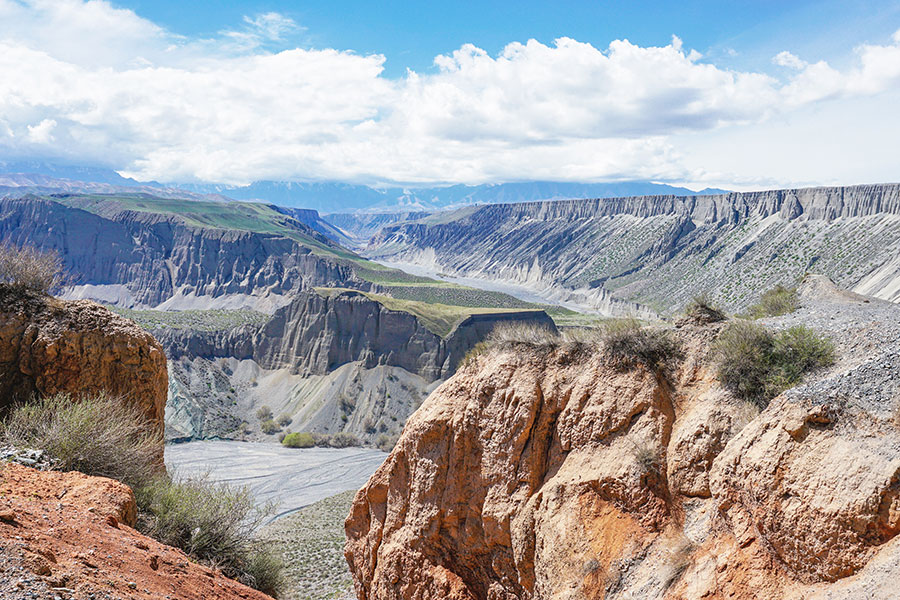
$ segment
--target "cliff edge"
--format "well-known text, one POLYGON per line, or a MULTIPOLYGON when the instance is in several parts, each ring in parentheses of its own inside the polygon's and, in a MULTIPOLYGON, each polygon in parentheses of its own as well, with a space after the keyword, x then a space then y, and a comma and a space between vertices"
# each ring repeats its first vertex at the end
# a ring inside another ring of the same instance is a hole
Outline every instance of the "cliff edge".
POLYGON ((775 329, 803 323, 832 337, 840 357, 836 364, 775 399, 761 412, 721 389, 709 365, 708 350, 723 324, 683 324, 677 331, 686 355, 670 372, 615 368, 601 348, 582 344, 507 344, 478 357, 438 388, 410 419, 394 451, 356 497, 346 524, 346 552, 360 600, 417 599, 592 599, 659 598, 674 599, 891 598, 900 548, 900 433, 894 417, 900 397, 900 357, 898 308, 888 303, 811 291, 799 312, 767 321, 775 329))
POLYGON ((103 392, 121 397, 136 404, 146 416, 162 430, 167 390, 166 359, 161 346, 152 336, 132 322, 91 301, 66 301, 35 293, 16 291, 6 286, 0 286, 0 411, 13 402, 30 400, 34 396, 49 396, 59 393, 67 393, 78 396, 103 392))

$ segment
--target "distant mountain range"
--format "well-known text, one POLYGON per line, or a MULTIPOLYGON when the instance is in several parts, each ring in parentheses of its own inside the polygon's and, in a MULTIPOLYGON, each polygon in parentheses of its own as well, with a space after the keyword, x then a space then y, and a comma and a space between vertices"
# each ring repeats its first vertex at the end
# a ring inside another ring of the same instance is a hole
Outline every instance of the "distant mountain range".
POLYGON ((433 211, 470 205, 578 198, 602 198, 644 195, 671 195, 688 196, 724 193, 721 189, 706 189, 696 192, 686 188, 643 181, 607 183, 530 182, 415 188, 379 188, 336 182, 259 181, 246 186, 203 184, 164 185, 156 182, 141 182, 121 176, 111 169, 56 164, 37 161, 0 161, 0 195, 20 195, 34 188, 37 193, 49 193, 55 190, 70 193, 116 193, 120 191, 138 191, 171 197, 179 196, 189 198, 217 196, 227 199, 260 201, 286 207, 312 209, 324 214, 362 212, 433 211))

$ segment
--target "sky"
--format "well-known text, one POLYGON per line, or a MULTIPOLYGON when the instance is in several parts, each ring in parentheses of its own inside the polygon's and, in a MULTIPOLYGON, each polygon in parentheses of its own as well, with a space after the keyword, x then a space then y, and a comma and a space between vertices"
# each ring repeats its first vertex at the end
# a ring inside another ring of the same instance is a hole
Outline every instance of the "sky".
POLYGON ((340 181, 373 185, 423 185, 541 180, 582 182, 648 180, 689 186, 741 189, 899 181, 896 145, 900 129, 900 0, 679 2, 607 1, 512 2, 214 1, 0 0, 0 160, 36 159, 110 168, 140 180, 242 184, 257 180, 340 181))

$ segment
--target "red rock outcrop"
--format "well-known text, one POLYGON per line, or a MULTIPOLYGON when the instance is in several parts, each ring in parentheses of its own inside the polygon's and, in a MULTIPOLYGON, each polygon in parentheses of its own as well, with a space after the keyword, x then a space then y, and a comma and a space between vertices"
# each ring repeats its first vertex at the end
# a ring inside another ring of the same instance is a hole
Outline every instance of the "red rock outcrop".
POLYGON ((12 291, 0 285, 0 409, 14 400, 29 400, 33 395, 48 396, 60 393, 69 393, 76 396, 104 392, 121 397, 138 405, 144 414, 162 430, 167 390, 166 360, 162 348, 151 335, 132 322, 91 301, 65 301, 42 295, 12 291))
MULTIPOLYGON (((847 322, 837 324, 839 352, 850 352, 876 323, 884 335, 879 355, 863 352, 776 399, 762 413, 720 389, 707 364, 708 346, 722 325, 683 325, 679 331, 687 355, 674 371, 654 373, 641 367, 623 372, 610 365, 600 350, 568 345, 536 347, 523 344, 501 346, 479 357, 436 390, 410 419, 394 451, 357 496, 346 523, 348 559, 360 600, 431 599, 479 600, 667 598, 671 599, 892 598, 900 551, 900 430, 893 420, 900 349, 882 324, 897 311, 872 305, 864 319, 847 311, 847 322)), ((803 318, 820 318, 817 308, 803 318)))
POLYGON ((10 463, 0 468, 0 554, 4 560, 22 567, 22 571, 7 569, 1 575, 18 574, 18 580, 0 577, 0 597, 63 598, 114 598, 142 600, 220 600, 231 599, 268 600, 268 596, 227 578, 217 571, 191 562, 183 552, 156 542, 132 529, 135 517, 135 499, 129 487, 112 480, 76 473, 43 472, 10 463))

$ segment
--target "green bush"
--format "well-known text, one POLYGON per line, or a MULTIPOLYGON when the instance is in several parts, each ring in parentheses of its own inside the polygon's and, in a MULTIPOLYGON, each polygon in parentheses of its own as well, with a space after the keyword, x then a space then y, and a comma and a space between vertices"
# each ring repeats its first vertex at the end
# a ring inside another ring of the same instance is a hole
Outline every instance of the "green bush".
POLYGON ((0 429, 0 439, 12 446, 42 449, 57 461, 57 468, 64 470, 76 470, 91 475, 114 478, 136 488, 143 485, 162 470, 161 458, 163 445, 162 435, 138 407, 120 398, 102 394, 75 399, 67 395, 62 394, 12 407, 0 429))
POLYGON ((747 321, 736 321, 728 326, 719 336, 712 349, 718 377, 722 385, 739 397, 755 403, 763 408, 778 394, 800 382, 805 373, 834 363, 835 352, 832 342, 804 326, 796 326, 774 334, 763 326, 747 321))
POLYGON ((796 288, 789 288, 782 285, 778 285, 773 288, 763 293, 758 302, 748 308, 748 315, 755 319, 785 315, 795 311, 799 308, 799 297, 796 288))
POLYGON ((44 251, 28 246, 19 247, 7 241, 0 242, 0 284, 5 284, 15 289, 36 291, 45 294, 53 292, 64 284, 65 280, 62 261, 55 251, 44 251))
POLYGON ((640 364, 652 370, 663 367, 682 356, 680 345, 670 331, 656 328, 642 327, 638 320, 631 318, 612 320, 604 323, 600 334, 608 354, 613 362, 624 367, 631 367, 640 364))
POLYGON ((283 440, 282 444, 287 447, 296 448, 308 448, 316 446, 315 440, 312 434, 304 432, 300 433, 289 433, 283 440))
POLYGON ((274 512, 273 506, 257 507, 248 488, 235 488, 223 483, 213 483, 203 479, 173 480, 167 477, 161 477, 135 490, 139 513, 137 528, 143 533, 165 544, 179 548, 197 560, 220 568, 224 574, 271 594, 277 593, 280 585, 280 568, 277 560, 261 552, 253 543, 254 533, 274 512))
POLYGON ((270 407, 266 405, 263 405, 257 410, 256 415, 261 422, 265 421, 272 420, 274 415, 270 407))
POLYGON ((271 435, 277 433, 280 429, 277 423, 273 419, 269 419, 264 421, 260 425, 261 430, 264 434, 271 435))

